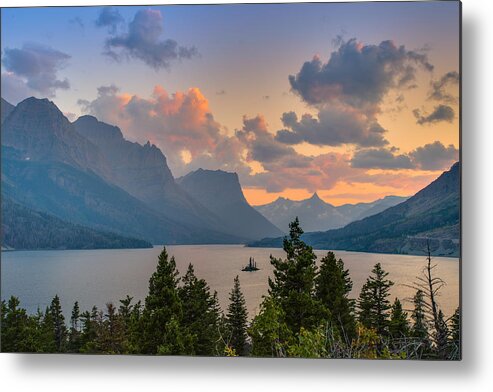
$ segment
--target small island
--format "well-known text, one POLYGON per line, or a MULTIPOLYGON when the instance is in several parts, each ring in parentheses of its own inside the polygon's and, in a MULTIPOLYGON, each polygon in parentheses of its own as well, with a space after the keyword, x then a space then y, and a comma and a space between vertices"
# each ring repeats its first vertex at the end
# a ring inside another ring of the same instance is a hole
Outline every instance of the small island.
POLYGON ((244 271, 249 271, 247 272, 258 271, 259 269, 258 267, 257 269, 256 263, 254 259, 254 258, 251 257, 250 256, 248 265, 247 265, 241 270, 244 271))

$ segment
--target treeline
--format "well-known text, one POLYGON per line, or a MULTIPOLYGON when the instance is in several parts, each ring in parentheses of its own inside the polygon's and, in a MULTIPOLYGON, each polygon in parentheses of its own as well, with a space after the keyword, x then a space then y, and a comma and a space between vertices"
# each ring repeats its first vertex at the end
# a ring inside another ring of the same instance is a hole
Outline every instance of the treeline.
POLYGON ((36 211, 16 203, 2 195, 1 207, 2 217, 2 245, 21 250, 44 249, 102 249, 133 248, 149 248, 153 246, 148 242, 140 239, 123 237, 113 233, 100 231, 67 222, 51 215, 36 211))
POLYGON ((102 310, 95 308, 81 313, 76 301, 69 320, 64 319, 58 296, 54 298, 50 306, 34 315, 28 315, 14 296, 2 304, 1 348, 3 352, 51 352, 131 354, 285 357, 328 358, 436 359, 453 360, 460 359, 460 319, 459 308, 448 321, 436 303, 436 296, 444 282, 434 276, 430 256, 421 276, 412 287, 416 289, 412 310, 406 312, 398 298, 391 303, 389 291, 393 283, 379 263, 375 265, 357 300, 348 298, 353 283, 342 260, 329 251, 317 267, 313 250, 301 240, 302 230, 297 219, 290 226, 290 233, 282 245, 287 256, 283 259, 270 257, 274 268, 273 277, 269 279, 269 290, 262 303, 260 312, 249 323, 245 301, 238 276, 234 281, 227 310, 224 314, 219 307, 217 296, 203 279, 196 278, 192 264, 183 277, 179 277, 174 257, 168 257, 165 247, 159 256, 157 268, 149 280, 149 292, 144 302, 135 302, 128 296, 116 306, 110 303, 102 310))

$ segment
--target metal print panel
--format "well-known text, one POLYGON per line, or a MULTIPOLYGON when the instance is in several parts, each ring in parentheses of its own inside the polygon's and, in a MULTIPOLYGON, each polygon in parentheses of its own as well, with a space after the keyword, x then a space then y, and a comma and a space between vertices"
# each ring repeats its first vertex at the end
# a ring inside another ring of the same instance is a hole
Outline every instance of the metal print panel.
POLYGON ((460 2, 417 2, 319 3, 1 8, 1 192, 2 244, 1 264, 1 352, 382 359, 459 360, 461 356, 460 265, 460 2))

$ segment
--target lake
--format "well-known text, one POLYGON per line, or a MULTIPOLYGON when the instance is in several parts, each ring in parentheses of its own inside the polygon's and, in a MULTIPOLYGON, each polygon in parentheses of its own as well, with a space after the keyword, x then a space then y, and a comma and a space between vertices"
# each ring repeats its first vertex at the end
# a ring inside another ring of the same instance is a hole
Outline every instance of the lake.
MULTIPOLYGON (((128 294, 136 299, 144 299, 147 293, 149 278, 156 268, 158 256, 162 249, 161 245, 150 249, 35 251, 1 252, 1 297, 6 300, 12 295, 19 297, 22 306, 32 313, 49 305, 55 294, 60 296, 64 313, 69 317, 74 302, 78 301, 82 310, 90 310, 94 304, 101 308, 108 302, 116 304, 128 294)), ((267 278, 273 272, 269 260, 269 254, 279 257, 284 256, 282 249, 259 248, 248 248, 241 245, 187 245, 183 246, 167 246, 168 253, 175 256, 178 270, 184 275, 189 263, 193 263, 197 277, 206 279, 211 289, 217 291, 222 310, 226 309, 234 277, 239 274, 242 291, 245 296, 250 317, 258 312, 262 296, 268 292, 267 278), (250 256, 255 258, 260 271, 254 272, 242 272, 241 268, 247 264, 250 256)), ((391 290, 392 302, 396 296, 402 300, 406 308, 412 308, 410 302, 403 301, 415 292, 404 285, 413 282, 426 264, 425 256, 376 254, 336 251, 336 257, 342 258, 354 283, 351 297, 357 297, 374 264, 380 262, 395 283, 391 290)), ((459 258, 436 257, 432 260, 437 266, 434 272, 446 282, 438 301, 446 316, 451 316, 459 302, 459 258)), ((319 260, 327 251, 315 250, 319 260)))

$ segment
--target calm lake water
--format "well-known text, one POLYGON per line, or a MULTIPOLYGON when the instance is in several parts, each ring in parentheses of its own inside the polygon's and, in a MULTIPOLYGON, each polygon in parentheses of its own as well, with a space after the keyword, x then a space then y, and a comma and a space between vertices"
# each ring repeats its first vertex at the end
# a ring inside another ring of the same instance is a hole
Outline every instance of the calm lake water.
MULTIPOLYGON (((6 299, 13 295, 19 297, 22 306, 34 313, 38 307, 44 310, 56 293, 60 296, 64 313, 69 316, 74 302, 79 301, 80 308, 87 311, 94 305, 102 308, 108 301, 118 305, 118 301, 128 294, 137 299, 144 299, 147 293, 149 276, 155 271, 158 256, 163 247, 156 247, 152 249, 108 250, 33 251, 1 252, 1 298, 6 299)), ((193 263, 197 277, 206 279, 212 290, 217 291, 221 306, 225 310, 228 303, 228 295, 236 275, 240 275, 240 282, 251 318, 259 309, 259 305, 268 287, 267 278, 272 272, 269 255, 280 257, 285 254, 281 249, 247 248, 240 245, 201 245, 197 246, 167 246, 168 253, 175 256, 179 272, 184 275, 189 263, 193 263), (247 264, 250 256, 254 257, 260 272, 242 272, 241 268, 247 264)), ((414 291, 404 286, 413 282, 426 264, 425 256, 389 255, 337 251, 335 256, 342 258, 354 283, 352 297, 357 297, 374 264, 380 262, 395 284, 391 289, 392 301, 396 296, 403 300, 413 295, 414 291)), ((451 315, 459 303, 459 258, 435 258, 436 272, 447 284, 442 290, 438 301, 446 315, 451 315)), ((315 250, 319 260, 327 251, 315 250)), ((411 303, 404 301, 404 308, 412 308, 411 303)))

